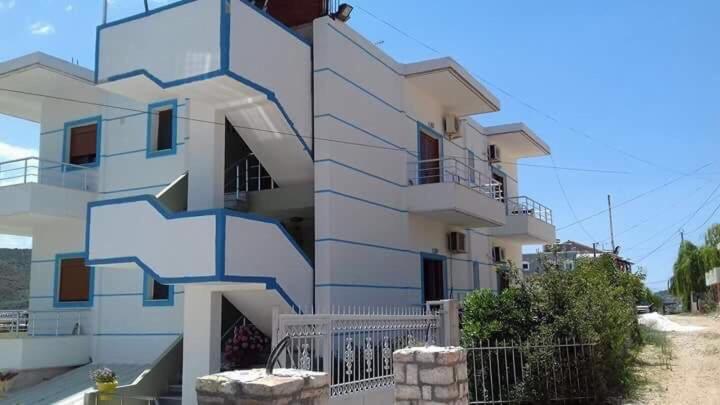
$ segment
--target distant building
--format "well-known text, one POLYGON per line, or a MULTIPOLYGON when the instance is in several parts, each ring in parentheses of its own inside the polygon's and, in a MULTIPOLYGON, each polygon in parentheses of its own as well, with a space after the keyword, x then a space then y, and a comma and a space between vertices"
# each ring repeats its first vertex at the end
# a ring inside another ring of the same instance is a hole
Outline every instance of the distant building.
POLYGON ((589 258, 604 255, 610 255, 613 259, 617 268, 623 271, 628 272, 632 271, 632 262, 611 251, 597 249, 577 242, 568 240, 568 241, 551 245, 545 245, 542 252, 527 254, 523 254, 522 269, 523 273, 528 274, 539 273, 543 271, 543 261, 555 264, 561 268, 567 270, 571 270, 575 268, 577 259, 582 258, 589 258))

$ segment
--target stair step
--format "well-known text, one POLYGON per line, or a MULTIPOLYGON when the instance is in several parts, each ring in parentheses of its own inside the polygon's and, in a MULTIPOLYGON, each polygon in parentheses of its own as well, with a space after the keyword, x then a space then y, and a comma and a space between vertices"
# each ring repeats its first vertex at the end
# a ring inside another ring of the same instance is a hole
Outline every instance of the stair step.
POLYGON ((182 393, 182 385, 180 384, 172 384, 168 385, 168 393, 182 393))

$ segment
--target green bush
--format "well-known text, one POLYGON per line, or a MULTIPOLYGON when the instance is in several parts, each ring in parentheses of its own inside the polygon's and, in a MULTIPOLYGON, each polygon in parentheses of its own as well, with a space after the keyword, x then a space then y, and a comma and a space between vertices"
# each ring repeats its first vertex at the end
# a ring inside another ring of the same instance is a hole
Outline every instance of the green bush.
MULTIPOLYGON (((511 274, 512 286, 498 294, 486 290, 473 293, 466 298, 464 305, 463 330, 463 345, 474 346, 484 341, 521 340, 540 345, 551 345, 566 339, 595 344, 592 367, 595 393, 602 398, 622 394, 630 379, 631 367, 637 349, 641 343, 634 306, 646 297, 647 292, 642 282, 644 276, 617 271, 610 257, 602 256, 595 259, 580 259, 572 271, 560 270, 554 266, 546 265, 546 271, 537 276, 523 280, 511 274)), ((544 381, 524 381, 525 392, 537 398, 545 383, 544 381)))

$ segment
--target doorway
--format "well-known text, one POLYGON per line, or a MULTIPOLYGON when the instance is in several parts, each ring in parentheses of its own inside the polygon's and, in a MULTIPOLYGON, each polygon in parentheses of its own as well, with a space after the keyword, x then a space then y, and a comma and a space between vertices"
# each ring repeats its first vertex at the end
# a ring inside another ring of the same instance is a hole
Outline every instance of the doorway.
POLYGON ((423 257, 422 260, 423 294, 423 302, 445 299, 445 294, 446 288, 445 283, 444 260, 435 258, 423 257))
POLYGON ((419 132, 418 153, 419 164, 418 169, 418 184, 422 184, 439 183, 441 179, 440 150, 440 139, 432 136, 424 132, 419 132))

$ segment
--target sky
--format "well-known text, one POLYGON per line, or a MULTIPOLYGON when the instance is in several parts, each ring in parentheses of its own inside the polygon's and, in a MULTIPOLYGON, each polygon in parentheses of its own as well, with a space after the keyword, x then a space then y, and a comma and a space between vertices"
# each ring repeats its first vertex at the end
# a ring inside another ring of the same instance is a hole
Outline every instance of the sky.
MULTIPOLYGON (((451 55, 500 98, 502 111, 475 117, 483 125, 524 122, 552 147, 552 157, 525 159, 519 169, 520 192, 552 208, 558 239, 610 246, 607 194, 612 195, 615 238, 621 252, 646 270, 648 286, 656 290, 665 288, 679 245, 681 227, 687 240, 702 244, 704 229, 720 220, 720 164, 720 102, 717 96, 720 92, 720 2, 713 0, 679 2, 666 0, 550 1, 523 0, 503 1, 457 0, 450 2, 427 0, 348 0, 355 8, 349 24, 402 63, 451 55)), ((0 62, 39 50, 93 68, 96 26, 100 22, 102 0, 0 0, 0 62)), ((0 161, 36 154, 39 130, 37 125, 0 115, 0 161)), ((109 20, 116 19, 142 11, 142 0, 109 0, 109 20)), ((0 235, 0 247, 30 246, 28 239, 0 235)), ((149 0, 151 8, 173 1, 149 0)))

